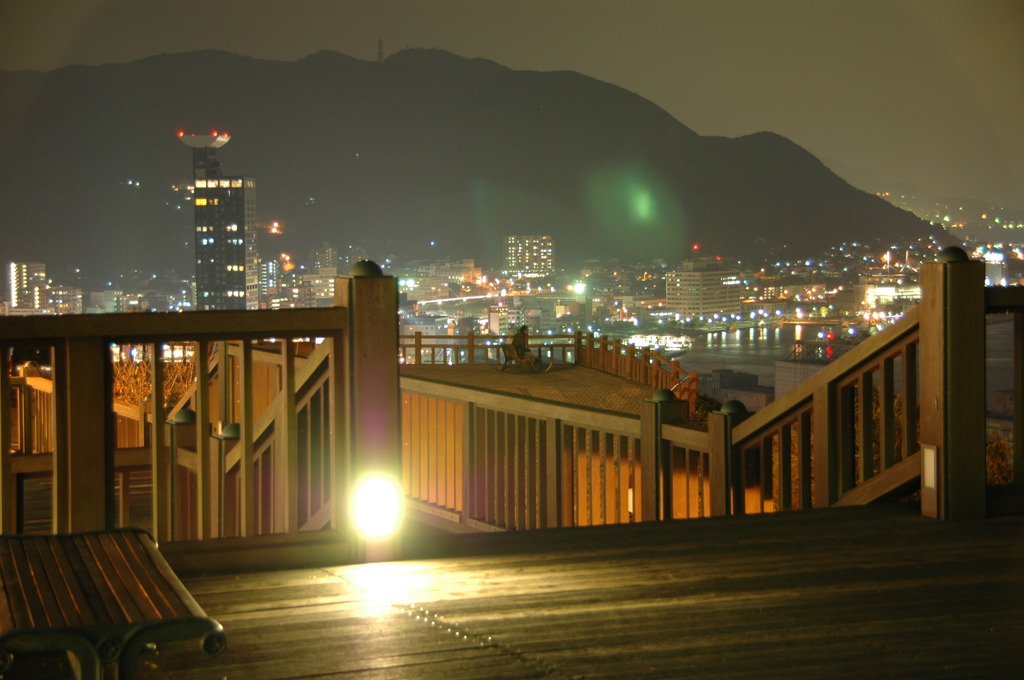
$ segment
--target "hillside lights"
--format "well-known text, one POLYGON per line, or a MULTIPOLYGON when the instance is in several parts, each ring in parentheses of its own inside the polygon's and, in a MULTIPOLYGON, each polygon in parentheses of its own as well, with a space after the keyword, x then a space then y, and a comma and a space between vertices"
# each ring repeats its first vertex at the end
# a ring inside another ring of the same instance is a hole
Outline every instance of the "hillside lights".
POLYGON ((353 496, 351 509, 357 531, 367 540, 378 540, 387 538, 395 532, 400 524, 402 516, 403 498, 397 482, 391 478, 381 474, 372 474, 364 477, 357 482, 353 496))

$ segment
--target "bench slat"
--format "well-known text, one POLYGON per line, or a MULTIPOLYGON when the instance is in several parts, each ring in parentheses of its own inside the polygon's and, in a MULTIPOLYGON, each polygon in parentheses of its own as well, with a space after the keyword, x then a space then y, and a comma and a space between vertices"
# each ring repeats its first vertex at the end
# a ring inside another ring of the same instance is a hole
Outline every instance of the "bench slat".
POLYGON ((12 553, 15 547, 3 542, 0 546, 0 576, 3 580, 3 610, 2 614, 3 620, 3 630, 8 631, 19 627, 18 622, 28 620, 28 614, 25 610, 25 600, 17 578, 17 568, 14 564, 12 553))
POLYGON ((39 598, 31 588, 27 588, 25 584, 33 582, 28 570, 24 551, 24 545, 19 542, 6 545, 0 552, 0 566, 5 576, 5 594, 7 605, 11 615, 13 628, 32 628, 38 625, 39 598))
POLYGON ((106 580, 87 545, 82 535, 70 535, 63 538, 64 548, 73 568, 72 577, 75 578, 86 599, 91 618, 88 623, 93 626, 110 624, 120 620, 116 600, 105 586, 106 580))
POLYGON ((0 545, 0 631, 12 630, 15 626, 11 608, 9 603, 8 588, 14 588, 14 584, 10 577, 8 572, 3 568, 4 555, 8 550, 8 545, 0 545))
POLYGON ((67 611, 71 598, 64 587, 54 560, 45 540, 27 542, 24 547, 28 565, 32 572, 36 589, 40 599, 41 607, 37 618, 45 623, 49 627, 57 627, 67 625, 69 617, 67 611))
POLYGON ((117 609, 114 617, 117 622, 130 622, 141 621, 159 616, 158 612, 152 611, 148 612, 140 605, 136 596, 138 588, 133 575, 131 566, 126 564, 111 535, 107 534, 97 534, 86 537, 86 542, 89 546, 106 579, 106 583, 117 603, 117 609))
MULTIPOLYGON (((65 619, 70 626, 77 626, 89 624, 94 620, 88 601, 75 575, 73 566, 68 557, 63 541, 58 537, 49 537, 45 544, 52 558, 54 573, 52 579, 58 579, 63 588, 63 598, 59 597, 62 601, 65 613, 65 619)), ((61 586, 55 585, 55 589, 61 586)))
POLYGON ((176 592, 173 586, 179 581, 171 571, 162 571, 158 566, 164 561, 151 543, 141 542, 125 534, 119 534, 114 537, 117 541, 124 557, 128 564, 134 565, 133 578, 137 580, 141 590, 140 597, 144 599, 146 606, 153 612, 153 616, 161 618, 178 618, 190 616, 205 616, 205 612, 197 605, 190 607, 194 602, 190 594, 182 588, 182 593, 176 592))

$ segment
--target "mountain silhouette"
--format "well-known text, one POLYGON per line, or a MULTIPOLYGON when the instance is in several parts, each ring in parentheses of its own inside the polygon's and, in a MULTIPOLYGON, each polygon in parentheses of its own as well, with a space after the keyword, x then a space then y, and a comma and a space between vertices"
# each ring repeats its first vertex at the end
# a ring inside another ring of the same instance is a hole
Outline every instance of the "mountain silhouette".
POLYGON ((592 258, 678 261, 698 243, 703 252, 760 261, 785 253, 799 258, 841 241, 914 238, 931 233, 931 227, 908 212, 850 186, 804 149, 777 134, 763 132, 735 139, 700 136, 649 101, 620 88, 576 73, 515 71, 486 60, 464 58, 439 50, 402 51, 381 62, 361 61, 335 52, 319 52, 293 62, 260 60, 217 51, 155 56, 127 64, 67 67, 48 72, 0 72, 0 208, 7 258, 104 269, 171 267, 191 271, 192 208, 173 187, 191 180, 191 151, 176 139, 176 132, 228 131, 233 140, 218 152, 225 173, 256 177, 259 220, 283 222, 286 234, 260 247, 293 252, 302 261, 308 248, 322 242, 364 248, 372 258, 473 257, 490 266, 500 263, 502 239, 506 234, 551 234, 559 263, 569 267, 592 258))

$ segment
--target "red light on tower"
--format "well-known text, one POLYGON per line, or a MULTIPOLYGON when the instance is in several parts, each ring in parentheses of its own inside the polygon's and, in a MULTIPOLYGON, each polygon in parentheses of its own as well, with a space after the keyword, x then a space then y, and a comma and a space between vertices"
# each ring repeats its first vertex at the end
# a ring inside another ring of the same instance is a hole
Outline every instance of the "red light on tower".
POLYGON ((185 134, 183 130, 178 130, 177 135, 180 138, 184 137, 184 133, 185 134))
POLYGON ((218 131, 214 130, 212 131, 211 132, 211 136, 215 137, 215 138, 219 135, 218 131))
POLYGON ((694 251, 698 251, 700 249, 700 245, 698 243, 694 243, 692 246, 692 250, 694 251))

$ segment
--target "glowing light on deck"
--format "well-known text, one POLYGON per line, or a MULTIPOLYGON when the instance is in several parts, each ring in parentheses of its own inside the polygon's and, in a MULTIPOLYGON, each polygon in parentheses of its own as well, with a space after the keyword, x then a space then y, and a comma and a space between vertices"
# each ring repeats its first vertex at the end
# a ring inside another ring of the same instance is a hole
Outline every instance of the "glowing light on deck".
POLYGON ((352 502, 352 512, 357 529, 365 538, 373 540, 386 538, 395 532, 400 524, 402 515, 403 500, 397 482, 380 474, 363 478, 356 486, 352 502))

